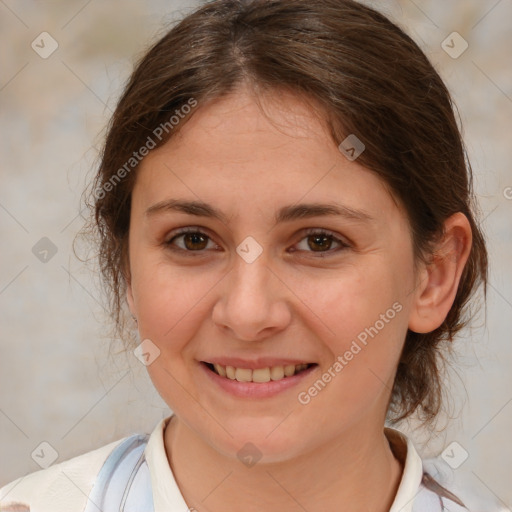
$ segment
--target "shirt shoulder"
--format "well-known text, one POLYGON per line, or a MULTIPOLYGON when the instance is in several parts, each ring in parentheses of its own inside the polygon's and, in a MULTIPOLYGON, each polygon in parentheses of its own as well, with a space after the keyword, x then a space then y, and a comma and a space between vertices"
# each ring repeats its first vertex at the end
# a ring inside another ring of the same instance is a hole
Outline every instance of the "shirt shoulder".
POLYGON ((460 498, 441 485, 428 473, 424 473, 422 480, 414 501, 412 512, 430 512, 434 511, 445 512, 470 512, 460 498))
POLYGON ((474 481, 469 474, 461 469, 454 470, 445 462, 441 456, 428 459, 422 459, 416 449, 413 441, 400 431, 394 429, 386 428, 385 433, 395 457, 401 462, 404 468, 401 481, 390 512, 512 512, 502 506, 490 495, 476 490, 474 481))
POLYGON ((29 474, 11 482, 0 489, 0 511, 15 511, 46 512, 50 510, 54 512, 81 512, 84 508, 97 475, 105 461, 115 447, 121 443, 126 437, 102 447, 49 467, 29 474), (26 505, 25 510, 20 504, 26 505))
POLYGON ((444 461, 442 457, 423 459, 424 474, 421 487, 432 493, 438 495, 443 505, 442 511, 455 512, 511 512, 511 510, 505 506, 491 493, 486 489, 478 485, 478 482, 469 470, 464 470, 463 468, 453 469, 444 461))

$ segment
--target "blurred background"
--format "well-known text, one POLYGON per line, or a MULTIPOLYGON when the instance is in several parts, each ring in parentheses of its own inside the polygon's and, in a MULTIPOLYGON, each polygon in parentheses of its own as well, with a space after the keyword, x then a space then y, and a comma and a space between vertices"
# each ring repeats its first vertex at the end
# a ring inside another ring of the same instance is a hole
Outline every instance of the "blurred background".
MULTIPOLYGON (((170 414, 165 404, 155 392, 143 366, 131 352, 121 354, 119 345, 112 344, 97 277, 73 254, 72 241, 83 224, 81 194, 93 175, 104 129, 135 60, 172 24, 203 2, 182 0, 118 1, 46 1, 0 0, 0 244, 0 486, 40 467, 34 454, 43 447, 57 463, 137 431, 151 431, 159 419, 170 414)), ((435 457, 446 449, 465 459, 455 471, 464 473, 474 488, 491 495, 503 506, 511 506, 512 359, 512 189, 511 150, 512 78, 510 51, 512 47, 512 0, 396 0, 370 3, 388 15, 418 42, 446 81, 459 109, 474 173, 483 229, 487 233, 491 260, 491 274, 486 310, 476 311, 474 327, 465 331, 455 346, 458 354, 456 371, 451 371, 447 383, 451 396, 448 414, 442 417, 437 430, 425 432, 412 421, 399 427, 411 435, 424 457, 435 457)))

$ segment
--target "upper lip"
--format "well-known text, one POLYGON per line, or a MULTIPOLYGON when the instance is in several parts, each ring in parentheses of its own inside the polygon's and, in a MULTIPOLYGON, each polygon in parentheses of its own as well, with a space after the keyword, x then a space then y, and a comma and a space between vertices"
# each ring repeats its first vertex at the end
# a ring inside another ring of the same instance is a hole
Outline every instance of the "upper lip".
POLYGON ((266 357, 262 357, 249 360, 241 358, 229 357, 212 357, 207 359, 203 359, 202 361, 223 366, 229 366, 238 368, 253 369, 258 369, 275 366, 280 366, 306 364, 313 364, 312 362, 304 359, 278 358, 266 357))

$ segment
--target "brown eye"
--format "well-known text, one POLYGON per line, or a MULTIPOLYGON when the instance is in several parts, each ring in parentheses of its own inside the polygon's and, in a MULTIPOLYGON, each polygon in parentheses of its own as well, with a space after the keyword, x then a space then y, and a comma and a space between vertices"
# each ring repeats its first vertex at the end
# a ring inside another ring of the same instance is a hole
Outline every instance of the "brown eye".
POLYGON ((334 253, 347 248, 351 246, 337 237, 332 233, 327 231, 315 229, 312 229, 304 234, 306 235, 297 245, 298 249, 297 250, 305 252, 322 253, 334 253), (332 249, 333 244, 338 244, 337 248, 332 249))
POLYGON ((214 245, 209 236, 202 232, 197 230, 183 230, 167 241, 164 244, 174 250, 181 250, 187 252, 198 252, 203 251, 209 247, 208 244, 210 243, 214 245))
POLYGON ((322 251, 326 249, 329 249, 333 241, 332 237, 323 234, 321 235, 311 235, 307 237, 308 241, 308 247, 315 251, 322 251))
POLYGON ((184 245, 185 245, 187 249, 192 250, 200 250, 205 249, 207 245, 208 237, 200 233, 188 233, 183 236, 184 245))

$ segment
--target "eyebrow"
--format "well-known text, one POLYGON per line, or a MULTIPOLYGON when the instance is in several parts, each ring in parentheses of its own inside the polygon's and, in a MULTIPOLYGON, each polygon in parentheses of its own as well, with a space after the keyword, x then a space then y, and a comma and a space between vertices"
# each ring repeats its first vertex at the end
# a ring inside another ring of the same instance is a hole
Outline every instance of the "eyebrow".
MULTIPOLYGON (((357 210, 349 207, 334 203, 303 203, 292 205, 284 206, 276 214, 274 219, 276 224, 307 218, 321 216, 340 216, 347 219, 365 222, 369 222, 375 220, 368 213, 362 210, 357 210)), ((211 205, 201 201, 192 201, 173 199, 169 199, 157 203, 149 207, 145 212, 146 216, 150 217, 157 214, 172 211, 176 211, 195 216, 213 218, 219 220, 225 224, 228 224, 229 220, 225 214, 211 205)))

